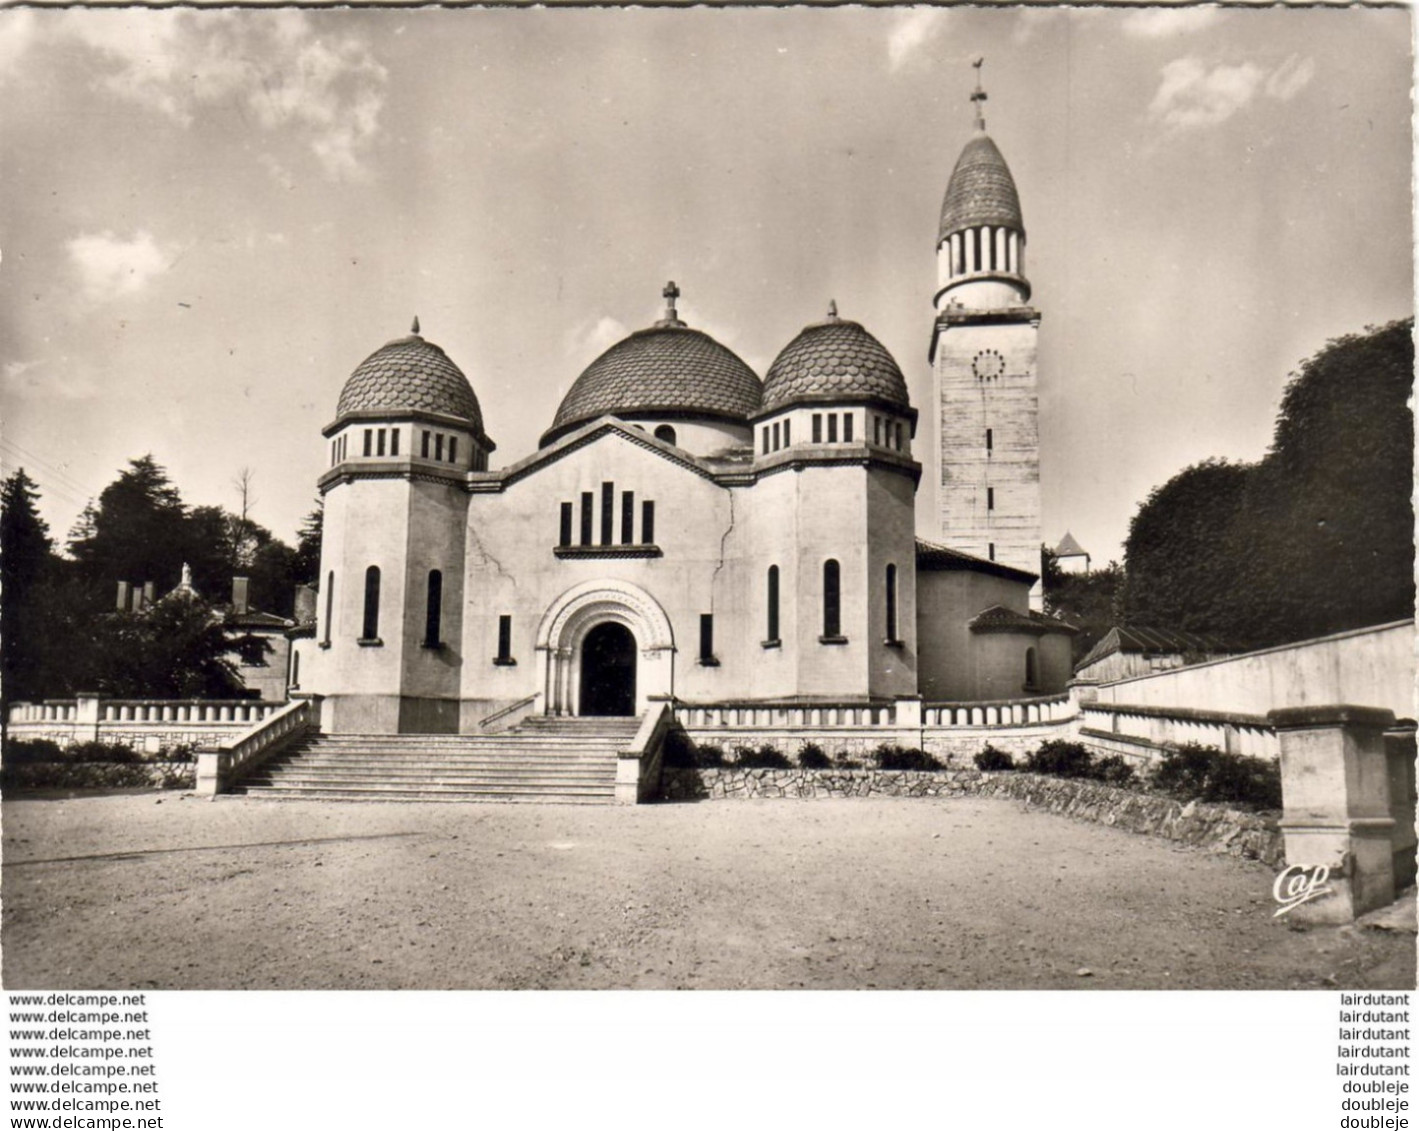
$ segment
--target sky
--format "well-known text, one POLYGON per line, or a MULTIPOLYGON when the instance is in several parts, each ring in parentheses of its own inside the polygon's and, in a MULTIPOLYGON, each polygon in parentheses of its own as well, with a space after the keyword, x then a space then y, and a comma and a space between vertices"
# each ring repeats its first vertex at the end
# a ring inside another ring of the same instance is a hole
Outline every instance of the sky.
POLYGON ((1205 457, 1253 460, 1265 454, 1287 377, 1330 339, 1413 313, 1409 14, 1406 10, 884 8, 493 10, 0 10, 0 464, 29 471, 56 539, 132 458, 151 451, 191 504, 239 505, 234 479, 250 468, 254 518, 291 542, 329 456, 323 437, 344 380, 365 356, 419 322, 471 379, 501 467, 530 453, 576 376, 607 346, 660 317, 666 280, 679 283, 681 317, 735 351, 762 377, 778 352, 833 299, 892 351, 923 414, 915 451, 926 467, 918 497, 919 532, 932 536, 936 471, 928 362, 938 214, 950 171, 971 130, 972 58, 985 56, 986 119, 1021 192, 1034 304, 1041 312, 1040 416, 1044 538, 1052 544, 1070 530, 1099 563, 1119 557, 1130 519, 1150 490, 1205 457))

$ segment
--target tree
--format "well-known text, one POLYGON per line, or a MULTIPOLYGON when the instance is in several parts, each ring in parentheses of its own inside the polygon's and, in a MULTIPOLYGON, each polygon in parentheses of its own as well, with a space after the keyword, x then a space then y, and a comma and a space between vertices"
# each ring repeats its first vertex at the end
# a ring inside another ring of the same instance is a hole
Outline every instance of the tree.
POLYGON ((241 695, 242 687, 229 654, 234 646, 211 607, 204 601, 172 596, 140 612, 113 612, 98 618, 93 640, 98 662, 93 684, 100 693, 120 697, 226 698, 241 695))
POLYGON ((1152 492, 1132 520, 1125 546, 1125 579, 1118 608, 1123 622, 1188 631, 1203 635, 1232 636, 1236 630, 1229 617, 1234 591, 1244 584, 1246 573, 1230 550, 1253 466, 1212 459, 1188 468, 1152 492))
POLYGON ((161 593, 176 585, 184 558, 186 509, 178 491, 150 454, 131 461, 129 467, 101 493, 90 531, 69 546, 85 577, 95 584, 110 585, 121 579, 139 584, 152 581, 161 593))
POLYGON ((1414 599, 1413 419, 1407 403, 1414 377, 1413 324, 1410 319, 1335 340, 1302 365, 1283 395, 1271 450, 1258 465, 1247 466, 1212 460, 1185 470, 1149 496, 1130 526, 1125 559, 1126 577, 1121 608, 1125 620, 1213 636, 1235 646, 1263 647, 1412 616, 1414 599))
POLYGON ((323 526, 323 499, 317 499, 315 507, 305 518, 299 530, 294 567, 294 577, 297 583, 318 586, 323 526))
POLYGON ((48 528, 37 510, 38 488, 21 467, 0 486, 0 615, 0 679, 0 702, 6 703, 33 695, 36 689, 37 647, 44 634, 35 604, 38 591, 51 570, 53 559, 48 528))
POLYGON ((1116 562, 1112 562, 1105 568, 1079 574, 1067 573, 1059 569, 1055 555, 1046 548, 1043 575, 1045 612, 1060 619, 1080 630, 1072 639, 1074 663, 1078 663, 1119 620, 1117 605, 1123 580, 1123 568, 1116 562))

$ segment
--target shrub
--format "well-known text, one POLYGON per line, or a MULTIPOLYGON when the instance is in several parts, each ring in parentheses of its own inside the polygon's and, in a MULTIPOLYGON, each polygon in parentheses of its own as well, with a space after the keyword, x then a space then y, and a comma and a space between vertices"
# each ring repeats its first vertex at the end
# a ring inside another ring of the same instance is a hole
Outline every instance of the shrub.
POLYGON ((1094 763, 1092 776, 1109 785, 1124 787, 1134 783, 1135 775, 1133 767, 1120 755, 1109 755, 1094 763))
POLYGON ((693 763, 696 767, 705 768, 713 768, 725 766, 726 762, 723 748, 715 744, 700 744, 694 746, 693 763))
POLYGON ((979 770, 987 772, 998 771, 1009 771, 1015 769, 1014 758, 1007 752, 998 749, 988 744, 974 757, 974 763, 979 770))
POLYGON ((1092 754, 1083 744, 1061 740, 1051 740, 1045 742, 1036 750, 1027 755, 1024 767, 1032 772, 1067 778, 1091 778, 1097 776, 1092 754))
POLYGON ((143 756, 131 746, 93 741, 74 744, 65 751, 64 760, 74 762, 99 762, 119 764, 130 764, 144 761, 143 756))
POLYGON ((159 756, 159 760, 180 763, 188 763, 196 761, 197 745, 190 743, 184 743, 165 749, 159 756))
POLYGON ((1280 809, 1282 801, 1279 764, 1258 758, 1229 754, 1214 747, 1190 743, 1179 747, 1165 750, 1150 774, 1149 784, 1153 789, 1184 801, 1198 800, 1206 802, 1239 805, 1256 809, 1280 809))
POLYGON ((833 764, 820 745, 811 742, 804 745, 798 752, 798 763, 802 768, 816 770, 829 769, 833 764))
POLYGON ((833 758, 833 764, 837 769, 854 770, 862 767, 862 763, 852 750, 840 750, 833 758))
POLYGON ((694 768, 696 764, 696 749, 694 743, 683 730, 676 728, 669 731, 666 735, 663 747, 662 765, 667 768, 694 768))
POLYGON ((933 756, 918 748, 907 748, 892 744, 881 744, 873 751, 873 757, 878 767, 883 770, 929 771, 942 769, 941 763, 933 756))
POLYGON ((5 742, 3 753, 3 763, 8 766, 46 762, 57 762, 65 760, 63 750, 57 743, 47 739, 38 739, 28 740, 10 739, 5 742))
POLYGON ((733 751, 735 766, 747 769, 780 769, 791 768, 792 763, 780 750, 769 744, 764 744, 756 749, 748 746, 736 746, 733 751))

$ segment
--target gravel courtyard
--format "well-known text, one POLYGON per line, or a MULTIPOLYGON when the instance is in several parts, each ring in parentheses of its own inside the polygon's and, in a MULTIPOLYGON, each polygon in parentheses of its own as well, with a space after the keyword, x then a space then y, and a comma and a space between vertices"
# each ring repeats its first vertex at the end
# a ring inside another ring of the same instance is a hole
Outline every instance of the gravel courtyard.
POLYGON ((1299 929, 1274 918, 1269 868, 987 799, 732 802, 616 808, 274 802, 145 792, 4 801, 3 970, 5 988, 319 989, 446 988, 1318 989, 1415 987, 1415 937, 1411 932, 1348 928, 1299 929))

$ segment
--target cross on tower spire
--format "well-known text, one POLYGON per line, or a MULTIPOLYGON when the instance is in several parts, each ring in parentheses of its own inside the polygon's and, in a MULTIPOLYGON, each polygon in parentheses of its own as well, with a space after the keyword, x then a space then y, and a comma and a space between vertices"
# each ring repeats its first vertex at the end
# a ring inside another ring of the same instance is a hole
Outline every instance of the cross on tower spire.
POLYGON ((660 327, 682 327, 686 325, 678 317, 676 306, 676 300, 682 293, 673 280, 668 282, 662 292, 667 304, 664 316, 656 325, 660 327))
POLYGON ((988 97, 981 84, 981 71, 984 61, 984 57, 978 56, 971 62, 976 71, 976 88, 969 98, 975 106, 975 127, 979 130, 985 130, 985 122, 983 112, 983 105, 988 97))

